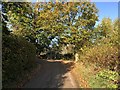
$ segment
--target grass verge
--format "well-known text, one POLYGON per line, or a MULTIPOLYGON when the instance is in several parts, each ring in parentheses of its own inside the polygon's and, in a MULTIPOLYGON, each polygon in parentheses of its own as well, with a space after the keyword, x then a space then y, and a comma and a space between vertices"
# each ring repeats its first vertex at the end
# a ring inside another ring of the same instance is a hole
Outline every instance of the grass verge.
POLYGON ((112 71, 99 68, 94 65, 90 65, 86 64, 86 65, 80 62, 78 63, 76 63, 76 65, 73 71, 73 73, 76 75, 74 75, 76 79, 79 84, 80 88, 118 88, 117 84, 118 78, 119 76, 117 72, 112 71))

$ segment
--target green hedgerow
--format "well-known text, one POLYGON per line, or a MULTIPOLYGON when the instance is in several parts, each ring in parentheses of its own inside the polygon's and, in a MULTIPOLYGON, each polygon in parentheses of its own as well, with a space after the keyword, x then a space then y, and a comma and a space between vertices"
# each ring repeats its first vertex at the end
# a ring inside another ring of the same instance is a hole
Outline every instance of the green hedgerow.
POLYGON ((23 37, 11 35, 3 35, 2 48, 2 53, 3 51, 2 56, 2 79, 3 87, 6 87, 6 83, 7 84, 11 82, 13 82, 23 75, 24 75, 24 72, 29 70, 34 66, 35 62, 35 55, 36 51, 35 50, 35 46, 29 42, 24 39, 23 37))

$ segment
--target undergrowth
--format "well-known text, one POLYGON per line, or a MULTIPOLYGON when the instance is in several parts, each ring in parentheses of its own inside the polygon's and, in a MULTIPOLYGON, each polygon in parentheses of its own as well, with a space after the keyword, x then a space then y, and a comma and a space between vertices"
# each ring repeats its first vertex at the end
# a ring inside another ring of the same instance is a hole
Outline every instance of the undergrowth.
POLYGON ((118 71, 118 66, 119 62, 118 57, 118 48, 116 46, 112 45, 104 44, 100 44, 102 45, 98 45, 90 47, 84 48, 82 54, 80 54, 79 61, 80 65, 77 66, 78 71, 84 79, 85 80, 86 80, 89 87, 94 88, 118 88, 118 80, 119 76, 118 71))

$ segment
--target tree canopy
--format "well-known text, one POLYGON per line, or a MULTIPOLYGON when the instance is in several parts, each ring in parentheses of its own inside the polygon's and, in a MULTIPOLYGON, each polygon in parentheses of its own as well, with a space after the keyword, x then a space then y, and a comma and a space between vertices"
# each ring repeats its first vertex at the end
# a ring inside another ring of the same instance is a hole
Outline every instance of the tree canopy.
POLYGON ((93 32, 94 26, 97 20, 98 20, 98 16, 97 14, 98 10, 95 5, 94 3, 88 2, 48 2, 44 3, 40 2, 36 3, 20 2, 10 2, 6 4, 7 6, 6 10, 6 14, 8 18, 8 22, 11 27, 13 33, 27 38, 27 40, 35 44, 40 49, 42 49, 38 51, 43 51, 45 47, 46 48, 49 48, 49 46, 54 40, 55 39, 57 40, 56 44, 60 46, 64 44, 66 44, 64 45, 70 44, 74 45, 76 50, 77 50, 82 47, 85 43, 90 41, 91 35, 93 32))
POLYGON ((90 36, 93 30, 93 28, 95 24, 98 19, 98 17, 97 12, 98 12, 97 8, 96 8, 94 3, 86 2, 70 2, 58 3, 48 2, 48 3, 41 4, 43 3, 37 3, 36 6, 37 9, 36 10, 38 11, 36 19, 36 30, 42 32, 46 33, 48 35, 49 39, 54 39, 54 38, 58 39, 58 43, 60 43, 59 46, 62 42, 62 44, 71 44, 75 45, 76 49, 78 46, 80 49, 85 42, 89 41, 90 36))

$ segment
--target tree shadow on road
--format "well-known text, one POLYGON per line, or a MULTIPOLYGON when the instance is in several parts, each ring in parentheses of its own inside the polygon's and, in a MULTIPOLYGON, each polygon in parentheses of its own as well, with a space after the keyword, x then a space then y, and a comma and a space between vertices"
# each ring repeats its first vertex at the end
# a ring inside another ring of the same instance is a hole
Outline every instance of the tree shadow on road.
MULTIPOLYGON (((62 61, 57 61, 53 60, 55 61, 48 61, 48 62, 51 67, 51 68, 49 68, 47 69, 51 71, 51 77, 50 75, 51 79, 49 82, 50 83, 48 87, 51 88, 60 88, 64 86, 65 82, 65 81, 68 77, 68 75, 66 75, 67 73, 71 71, 74 67, 75 62, 74 64, 74 62, 69 62, 65 63, 62 61), (52 72, 51 70, 52 69, 52 72)), ((72 81, 67 80, 67 83, 70 83, 72 81)))
POLYGON ((54 79, 60 82, 57 83, 57 87, 55 88, 59 88, 64 87, 70 88, 70 85, 72 87, 70 82, 72 82, 68 79, 67 79, 69 74, 66 73, 70 72, 74 67, 75 63, 73 62, 66 62, 68 63, 60 62, 55 62, 60 64, 64 67, 63 68, 62 72, 58 72, 55 76, 59 75, 61 76, 57 79, 54 79), (66 82, 67 84, 68 85, 65 84, 66 82), (65 80, 66 80, 66 81, 65 82, 65 80))
POLYGON ((70 88, 69 86, 71 86, 70 83, 71 82, 68 78, 67 80, 68 76, 68 75, 67 73, 71 71, 74 67, 75 63, 73 62, 66 62, 59 60, 58 61, 54 60, 47 61, 43 60, 38 60, 37 63, 42 64, 41 70, 40 70, 36 76, 25 85, 25 88, 62 88, 65 84, 66 82, 68 86, 65 86, 69 88, 70 88))

